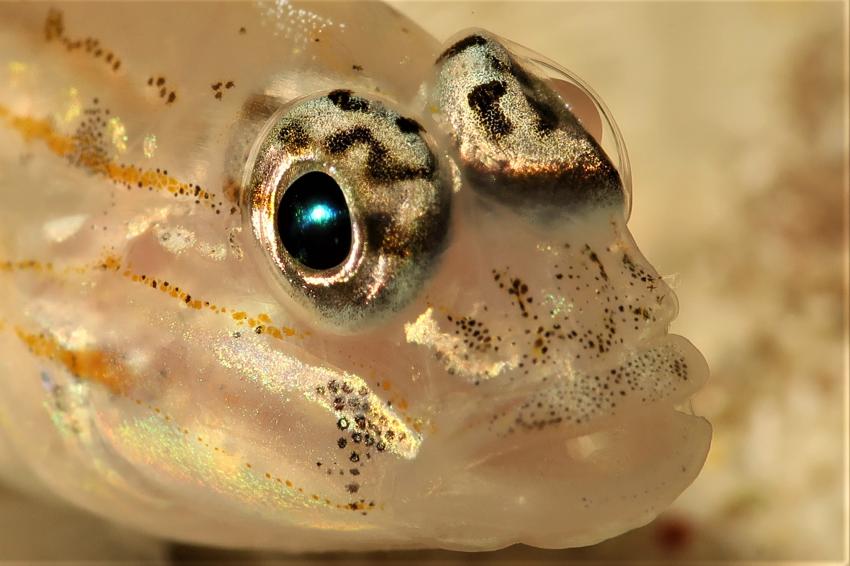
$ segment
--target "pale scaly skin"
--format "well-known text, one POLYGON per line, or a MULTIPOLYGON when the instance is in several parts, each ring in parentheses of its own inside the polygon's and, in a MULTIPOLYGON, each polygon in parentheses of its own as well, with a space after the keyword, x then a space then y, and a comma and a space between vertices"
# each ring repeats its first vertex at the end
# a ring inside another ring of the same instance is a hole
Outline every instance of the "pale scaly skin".
POLYGON ((462 175, 454 188, 446 247, 411 301, 364 328, 336 330, 288 297, 249 227, 245 201, 247 156, 268 114, 298 96, 340 88, 381 95, 425 125, 447 172, 454 155, 447 127, 429 101, 430 78, 440 45, 414 25, 382 5, 126 4, 0 5, 0 420, 4 443, 20 464, 5 471, 21 484, 31 481, 85 509, 164 537, 207 544, 302 551, 420 547, 491 549, 520 542, 549 548, 590 544, 647 522, 672 501, 695 477, 704 461, 711 435, 707 421, 677 410, 708 376, 704 360, 686 340, 666 334, 677 307, 673 293, 638 251, 626 227, 622 203, 578 207, 558 223, 544 222, 473 192, 462 175))

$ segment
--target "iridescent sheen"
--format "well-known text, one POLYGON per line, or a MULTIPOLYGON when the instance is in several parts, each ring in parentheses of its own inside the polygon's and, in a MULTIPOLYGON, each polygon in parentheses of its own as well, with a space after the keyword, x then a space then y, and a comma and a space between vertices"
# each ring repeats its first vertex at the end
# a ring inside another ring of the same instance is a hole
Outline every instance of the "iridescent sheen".
POLYGON ((630 197, 628 162, 616 126, 600 101, 579 80, 546 59, 481 30, 467 31, 443 45, 381 3, 277 2, 0 4, 0 451, 9 446, 0 474, 111 519, 170 539, 225 546, 314 551, 433 547, 484 551, 520 542, 548 548, 590 544, 650 521, 693 481, 706 458, 712 427, 685 407, 709 375, 706 363, 691 342, 668 331, 678 309, 674 292, 642 255, 627 228, 630 197), (326 174, 325 182, 318 195, 301 198, 298 183, 326 174), (572 112, 575 95, 595 113, 585 122, 572 112))

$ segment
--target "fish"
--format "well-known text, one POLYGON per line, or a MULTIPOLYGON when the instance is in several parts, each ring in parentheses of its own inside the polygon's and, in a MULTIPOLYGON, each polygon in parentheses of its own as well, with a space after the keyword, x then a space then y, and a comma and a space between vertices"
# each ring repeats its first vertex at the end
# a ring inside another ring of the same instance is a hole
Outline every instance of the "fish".
POLYGON ((491 550, 518 543, 553 549, 592 544, 648 523, 696 479, 710 449, 711 425, 690 408, 690 400, 710 375, 705 359, 686 338, 668 332, 679 307, 669 281, 649 264, 628 230, 632 183, 625 146, 610 112, 590 87, 555 62, 483 29, 464 30, 441 43, 386 4, 303 2, 0 4, 0 463, 4 481, 54 496, 106 519, 170 540, 227 547, 303 552, 417 548, 491 550))

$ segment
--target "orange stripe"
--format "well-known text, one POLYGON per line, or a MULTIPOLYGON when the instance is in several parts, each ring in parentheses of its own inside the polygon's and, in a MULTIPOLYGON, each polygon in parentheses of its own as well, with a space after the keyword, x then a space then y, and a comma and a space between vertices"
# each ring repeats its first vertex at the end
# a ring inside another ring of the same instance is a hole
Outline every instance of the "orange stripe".
MULTIPOLYGON (((71 350, 62 346, 54 339, 42 333, 32 334, 16 326, 14 330, 16 335, 28 348, 32 354, 58 363, 63 366, 73 375, 80 379, 101 384, 113 393, 127 397, 129 387, 129 373, 111 356, 96 350, 71 350)), ((382 505, 376 507, 374 502, 367 503, 364 499, 344 504, 316 494, 311 494, 310 498, 317 502, 339 510, 356 511, 366 514, 371 511, 384 509, 382 505)), ((189 429, 180 427, 172 416, 166 413, 160 408, 130 397, 138 405, 144 405, 169 424, 182 432, 189 442, 189 429)), ((262 477, 279 485, 306 495, 304 488, 296 486, 289 480, 275 475, 267 471, 262 477)), ((197 441, 218 453, 227 454, 226 449, 211 445, 198 435, 197 441)), ((0 318, 0 331, 4 330, 6 324, 0 318)), ((245 462, 245 467, 253 471, 253 464, 245 462)))
POLYGON ((137 273, 128 267, 124 267, 117 256, 108 255, 95 264, 87 267, 69 266, 58 269, 52 263, 33 260, 7 261, 0 260, 0 272, 28 271, 65 274, 72 273, 82 274, 87 271, 96 270, 115 272, 130 281, 160 292, 195 310, 208 310, 214 313, 229 316, 238 326, 248 326, 258 334, 265 334, 279 340, 298 335, 296 329, 283 325, 274 325, 270 316, 264 312, 252 316, 247 312, 226 307, 194 295, 184 288, 164 279, 142 273, 137 273))
POLYGON ((114 394, 125 394, 128 388, 127 378, 128 374, 121 365, 111 356, 103 352, 95 350, 71 350, 64 347, 51 337, 43 333, 39 334, 31 334, 19 327, 15 327, 15 333, 34 355, 56 362, 63 366, 73 375, 81 379, 101 384, 114 394))
MULTIPOLYGON (((167 192, 176 197, 184 196, 192 198, 198 203, 204 203, 217 214, 221 214, 223 203, 215 201, 212 194, 204 190, 198 185, 181 181, 160 170, 147 170, 131 164, 122 164, 112 161, 105 161, 101 154, 80 141, 77 137, 64 135, 57 132, 48 120, 13 114, 8 108, 0 104, 0 118, 12 129, 18 132, 26 142, 39 141, 44 143, 52 153, 60 157, 73 157, 76 165, 86 170, 103 176, 125 188, 167 192)), ((238 210, 233 206, 229 212, 233 214, 238 210)))

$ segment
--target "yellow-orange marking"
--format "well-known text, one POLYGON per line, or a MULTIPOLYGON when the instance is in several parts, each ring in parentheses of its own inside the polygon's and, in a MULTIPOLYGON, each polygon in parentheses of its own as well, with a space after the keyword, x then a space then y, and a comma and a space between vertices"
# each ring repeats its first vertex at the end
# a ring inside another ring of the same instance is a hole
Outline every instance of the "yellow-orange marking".
POLYGON ((128 385, 128 374, 118 361, 112 356, 97 350, 71 350, 64 347, 53 338, 44 333, 36 334, 29 333, 19 327, 15 327, 15 333, 34 355, 54 361, 65 367, 71 374, 81 379, 98 383, 104 386, 113 393, 120 394, 126 392, 128 385))
POLYGON ((136 283, 143 284, 152 289, 158 290, 181 302, 190 308, 198 310, 206 309, 218 314, 229 314, 230 318, 238 325, 248 325, 258 334, 265 334, 279 340, 296 335, 296 331, 292 328, 285 326, 276 326, 271 324, 271 319, 268 314, 262 313, 253 318, 243 311, 234 311, 218 305, 210 301, 198 298, 170 282, 134 272, 131 268, 122 268, 119 258, 108 256, 100 264, 101 269, 118 272, 125 278, 136 283), (258 324, 261 320, 265 324, 258 324))
POLYGON ((246 311, 236 311, 193 295, 181 287, 161 278, 152 277, 142 273, 137 273, 128 267, 124 267, 119 258, 113 255, 106 255, 103 259, 90 266, 67 266, 59 270, 51 263, 32 260, 10 261, 0 259, 0 272, 29 271, 44 273, 58 273, 66 274, 75 273, 79 274, 94 270, 114 272, 130 281, 160 292, 195 310, 208 310, 214 313, 228 316, 239 326, 249 326, 256 334, 264 334, 279 340, 297 335, 296 329, 282 325, 274 325, 270 316, 264 312, 252 317, 246 311))
MULTIPOLYGON (((21 340, 34 355, 56 362, 64 367, 77 378, 101 384, 114 393, 126 396, 128 389, 129 373, 112 357, 96 350, 70 350, 62 346, 54 339, 43 333, 34 334, 16 326, 14 330, 15 335, 21 340)), ((317 494, 310 494, 310 498, 331 507, 341 510, 359 511, 364 514, 376 508, 374 501, 368 503, 364 500, 348 503, 338 503, 317 494)), ((189 429, 180 427, 172 416, 166 413, 159 407, 144 402, 140 399, 128 398, 138 406, 143 406, 188 437, 189 429)), ((294 491, 305 493, 304 488, 296 486, 292 481, 274 475, 267 471, 263 476, 268 480, 294 491)), ((197 442, 221 454, 235 455, 218 446, 212 446, 200 436, 196 436, 197 442)), ((245 462, 245 468, 253 472, 253 464, 245 462)), ((5 330, 5 322, 0 318, 0 331, 5 330)), ((381 505, 377 508, 383 510, 385 506, 381 505)))
MULTIPOLYGON (((223 203, 215 201, 213 195, 196 184, 182 182, 161 169, 149 170, 130 164, 121 164, 104 158, 103 153, 89 143, 90 136, 81 137, 64 135, 56 131, 48 120, 13 114, 8 108, 0 104, 0 119, 12 129, 19 133, 26 142, 40 141, 44 143, 52 153, 60 157, 73 158, 74 164, 92 173, 104 176, 111 181, 128 189, 137 189, 170 193, 175 197, 184 197, 193 198, 197 204, 204 203, 217 214, 221 213, 223 203)), ((232 206, 229 213, 233 214, 238 210, 232 206)))
POLYGON ((0 261, 0 272, 27 271, 44 272, 51 273, 53 270, 53 264, 50 262, 43 263, 35 260, 13 261, 0 261))

